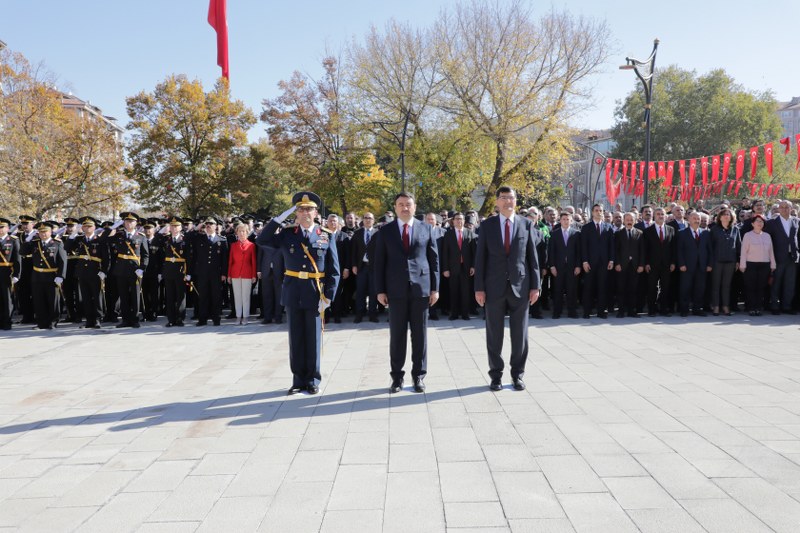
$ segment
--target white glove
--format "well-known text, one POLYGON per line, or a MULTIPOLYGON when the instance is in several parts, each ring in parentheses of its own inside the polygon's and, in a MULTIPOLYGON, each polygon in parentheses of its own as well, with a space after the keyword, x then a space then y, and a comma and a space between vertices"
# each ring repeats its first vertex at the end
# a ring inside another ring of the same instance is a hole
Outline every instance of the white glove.
POLYGON ((70 234, 68 238, 71 240, 73 240, 80 235, 77 232, 75 233, 70 234))
POLYGON ((162 280, 162 274, 158 274, 157 278, 160 283, 162 280))
POLYGON ((55 284, 58 286, 60 286, 63 282, 63 278, 59 277, 56 277, 54 280, 55 284))
POLYGON ((142 278, 143 276, 143 270, 141 269, 137 269, 136 268, 135 273, 138 278, 142 278))
POLYGON ((105 273, 101 271, 102 272, 98 272, 98 276, 101 280, 105 280, 107 276, 106 275, 105 273))
POLYGON ((113 224, 110 229, 116 229, 122 225, 123 224, 123 220, 120 219, 113 224))
POLYGON ((328 300, 321 296, 318 307, 318 311, 320 314, 331 305, 330 300, 328 300))
POLYGON ((30 242, 36 234, 36 232, 32 232, 25 238, 26 242, 30 242))
POLYGON ((18 284, 19 278, 15 277, 12 277, 12 285, 16 284, 17 282, 18 284))
POLYGON ((184 280, 188 282, 189 281, 191 281, 191 275, 185 275, 184 280))
POLYGON ((279 223, 283 223, 291 214, 295 212, 296 208, 294 205, 273 219, 274 220, 279 223))

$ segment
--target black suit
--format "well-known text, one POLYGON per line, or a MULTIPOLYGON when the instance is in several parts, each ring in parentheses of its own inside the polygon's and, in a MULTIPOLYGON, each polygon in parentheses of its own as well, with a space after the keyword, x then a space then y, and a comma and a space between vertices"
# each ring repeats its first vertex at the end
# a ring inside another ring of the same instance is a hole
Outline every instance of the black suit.
POLYGON ((485 292, 486 335, 490 378, 495 381, 502 377, 504 363, 501 355, 504 333, 504 316, 508 310, 511 341, 510 367, 512 379, 521 378, 524 374, 528 351, 529 294, 531 290, 540 289, 539 265, 534 241, 532 221, 515 214, 513 224, 509 225, 511 239, 506 253, 504 237, 505 233, 500 216, 491 217, 482 223, 477 244, 475 264, 475 292, 485 292))
POLYGON ((439 258, 435 239, 430 226, 414 219, 410 222, 409 249, 405 251, 399 219, 382 227, 375 238, 375 281, 377 294, 387 294, 389 305, 391 375, 394 381, 401 380, 405 373, 403 369, 407 353, 407 333, 410 327, 412 343, 412 378, 423 378, 427 371, 427 317, 430 293, 439 290, 439 258))
POLYGON ((340 229, 334 235, 333 240, 335 241, 337 249, 337 255, 339 259, 340 272, 344 275, 344 271, 348 270, 348 278, 347 282, 342 278, 337 288, 337 292, 332 301, 330 313, 330 317, 337 321, 347 314, 350 304, 350 299, 354 291, 352 290, 350 276, 350 259, 351 233, 346 233, 340 229))
POLYGON ((200 324, 205 324, 210 317, 215 325, 220 324, 222 305, 222 293, 223 287, 222 276, 227 276, 228 260, 228 249, 227 240, 223 237, 215 235, 209 239, 206 233, 200 233, 191 241, 190 249, 191 262, 188 269, 196 290, 196 315, 200 324))
POLYGON ((135 233, 128 237, 125 230, 118 229, 114 236, 109 237, 108 241, 114 260, 111 271, 115 278, 120 302, 120 313, 122 317, 122 325, 131 325, 138 324, 139 305, 141 290, 141 281, 136 272, 138 270, 145 271, 149 262, 149 250, 146 238, 139 233, 135 233))
POLYGON ((615 233, 616 282, 619 310, 620 314, 627 312, 628 316, 634 316, 636 312, 637 297, 639 293, 639 274, 638 269, 643 266, 643 247, 644 241, 641 230, 634 228, 629 231, 624 228, 615 233))
POLYGON ((680 271, 680 309, 682 314, 689 312, 691 303, 692 310, 699 313, 705 305, 706 268, 711 265, 712 254, 710 232, 699 229, 699 238, 696 237, 690 226, 678 232, 677 243, 677 268, 686 267, 685 271, 680 271))
MULTIPOLYGON (((439 310, 447 311, 446 307, 449 307, 449 284, 440 282, 439 288, 440 292, 440 298, 429 310, 429 316, 431 319, 438 320, 439 316, 439 310)), ((441 267, 441 259, 443 255, 443 244, 446 231, 442 226, 431 226, 431 232, 436 245, 440 260, 440 273, 443 269, 441 267)))
POLYGON ((355 310, 359 318, 368 312, 371 319, 376 319, 378 307, 374 276, 372 269, 372 263, 374 262, 376 238, 378 229, 374 227, 369 230, 363 227, 355 231, 351 240, 351 255, 350 260, 351 268, 357 269, 356 280, 356 295, 355 310), (369 236, 369 242, 367 242, 367 232, 369 236))
POLYGON ((594 221, 590 221, 581 228, 581 253, 582 263, 588 263, 590 271, 584 272, 583 305, 585 318, 591 313, 592 305, 596 298, 598 316, 604 316, 607 308, 607 288, 609 281, 609 275, 608 264, 614 261, 614 231, 610 224, 603 222, 599 223, 599 231, 594 221))
POLYGON ((672 295, 670 291, 672 276, 676 259, 676 248, 675 229, 666 223, 661 229, 661 235, 658 227, 654 224, 644 231, 644 265, 650 267, 648 275, 648 312, 652 315, 659 311, 664 314, 670 313, 674 305, 672 301, 672 295))
POLYGON ((577 310, 577 294, 579 275, 575 275, 575 269, 581 267, 580 232, 571 226, 567 231, 567 241, 565 245, 563 229, 559 227, 552 231, 548 244, 547 263, 549 271, 553 266, 557 269, 555 275, 551 273, 553 305, 553 317, 557 318, 561 315, 563 307, 563 295, 566 290, 566 300, 568 313, 572 317, 576 316, 577 310))
POLYGON ((463 228, 461 242, 459 242, 456 228, 451 228, 445 235, 443 241, 441 267, 442 272, 448 271, 449 275, 448 279, 450 303, 450 317, 460 316, 465 319, 469 319, 469 313, 474 296, 470 290, 470 271, 474 266, 474 252, 477 240, 475 233, 471 230, 463 228))
POLYGON ((19 239, 15 236, 8 235, 0 241, 0 329, 5 330, 10 330, 12 326, 11 321, 11 314, 13 309, 12 294, 12 278, 19 280, 21 269, 20 246, 19 239))
POLYGON ((773 282, 771 286, 770 304, 771 310, 791 311, 795 292, 798 257, 798 218, 789 218, 789 235, 785 232, 780 215, 766 222, 764 231, 771 236, 776 263, 776 268, 773 274, 773 282))

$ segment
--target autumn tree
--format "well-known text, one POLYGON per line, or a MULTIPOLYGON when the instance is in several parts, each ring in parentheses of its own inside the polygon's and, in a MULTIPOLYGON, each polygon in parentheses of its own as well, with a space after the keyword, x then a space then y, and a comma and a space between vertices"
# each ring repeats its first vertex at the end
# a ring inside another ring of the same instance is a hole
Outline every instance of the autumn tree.
POLYGON ((588 93, 587 80, 607 58, 609 34, 606 24, 563 13, 551 12, 535 20, 530 10, 517 0, 506 3, 476 2, 458 4, 453 10, 443 11, 435 26, 440 67, 445 83, 438 106, 443 110, 469 125, 493 146, 492 169, 484 181, 487 196, 480 210, 485 214, 491 211, 495 189, 502 184, 513 184, 524 194, 535 188, 537 179, 550 179, 568 159, 569 143, 567 120, 586 100, 588 93))
POLYGON ((289 170, 278 163, 275 157, 275 150, 266 141, 262 140, 251 144, 244 149, 238 150, 232 155, 231 169, 232 173, 241 177, 248 186, 232 193, 231 202, 233 211, 241 213, 251 213, 263 212, 263 215, 280 213, 290 205, 291 198, 296 188, 289 170))
POLYGON ((7 213, 24 213, 40 217, 59 217, 89 213, 110 215, 121 207, 130 188, 123 178, 123 154, 111 123, 87 104, 86 112, 81 115, 66 111, 62 103, 67 96, 55 89, 55 76, 41 65, 33 66, 20 54, 4 50, 0 59, 0 169, 0 211, 7 213))
POLYGON ((241 172, 235 171, 234 160, 237 152, 246 149, 247 131, 256 121, 255 115, 240 100, 232 100, 227 80, 221 77, 207 93, 199 80, 190 80, 184 75, 171 75, 157 85, 153 93, 143 92, 126 99, 128 114, 131 120, 127 128, 133 133, 128 146, 131 167, 128 175, 138 183, 137 198, 150 209, 168 210, 194 216, 204 213, 228 213, 233 207, 233 195, 240 191, 246 191, 250 186, 241 172))

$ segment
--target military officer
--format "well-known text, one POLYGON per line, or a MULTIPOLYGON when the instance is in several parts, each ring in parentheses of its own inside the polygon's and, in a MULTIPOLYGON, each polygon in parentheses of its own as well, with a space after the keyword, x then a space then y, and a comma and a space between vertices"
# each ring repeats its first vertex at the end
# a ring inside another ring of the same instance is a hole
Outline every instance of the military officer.
POLYGON ((89 216, 85 216, 79 219, 84 234, 71 239, 70 249, 73 253, 70 260, 74 267, 76 280, 80 291, 85 319, 84 328, 101 329, 99 322, 104 314, 102 293, 109 268, 108 248, 104 237, 99 237, 96 233, 97 227, 101 224, 98 220, 89 216))
POLYGON ((180 217, 172 216, 169 220, 169 234, 163 241, 163 258, 160 275, 163 281, 165 290, 166 312, 167 320, 166 327, 183 327, 186 311, 186 288, 185 281, 187 274, 187 262, 189 254, 189 247, 182 234, 183 221, 180 217))
POLYGON ((19 281, 15 288, 17 299, 17 309, 21 316, 20 324, 35 324, 31 282, 32 278, 32 254, 30 248, 30 244, 38 235, 34 225, 38 218, 27 215, 20 215, 19 218, 17 231, 20 242, 21 269, 19 281))
POLYGON ((143 222, 144 235, 147 240, 149 256, 148 263, 142 279, 143 317, 145 321, 156 321, 159 308, 159 291, 161 266, 163 262, 163 251, 162 236, 156 233, 158 219, 148 219, 143 222))
POLYGON ((59 296, 56 291, 60 292, 66 274, 67 258, 64 246, 61 240, 52 236, 52 230, 58 227, 57 223, 50 221, 39 222, 36 227, 39 238, 30 242, 30 249, 32 256, 32 273, 31 284, 34 309, 38 329, 52 329, 56 326, 59 316, 59 296))
POLYGON ((221 319, 223 285, 227 278, 228 256, 228 247, 226 238, 217 234, 217 229, 220 221, 210 216, 203 221, 204 232, 199 233, 192 239, 188 280, 192 282, 195 289, 197 326, 206 326, 210 318, 215 326, 219 326, 221 319))
POLYGON ((128 327, 139 328, 139 304, 141 296, 141 280, 149 261, 149 250, 147 242, 144 236, 135 231, 140 218, 135 212, 124 212, 120 214, 124 228, 120 230, 116 229, 109 233, 109 248, 114 259, 114 263, 111 271, 115 279, 120 302, 120 313, 123 320, 115 326, 119 328, 128 327))
POLYGON ((12 290, 19 280, 21 268, 20 248, 19 239, 15 236, 9 234, 10 219, 0 218, 0 330, 12 330, 11 315, 13 309, 12 298, 12 290))
POLYGON ((294 394, 304 390, 311 394, 318 394, 321 377, 320 367, 322 322, 321 317, 335 295, 340 276, 337 250, 328 231, 314 223, 321 200, 314 192, 298 192, 292 199, 292 207, 272 220, 258 237, 257 244, 279 249, 283 254, 285 271, 280 303, 286 308, 289 330, 290 365, 293 376, 293 383, 288 392, 294 394), (290 214, 296 211, 296 225, 277 230, 290 214))
POLYGON ((66 322, 80 323, 82 311, 81 304, 81 300, 78 283, 75 271, 76 252, 75 240, 79 235, 79 219, 72 217, 64 218, 65 228, 61 238, 67 257, 67 271, 62 288, 66 313, 66 322))

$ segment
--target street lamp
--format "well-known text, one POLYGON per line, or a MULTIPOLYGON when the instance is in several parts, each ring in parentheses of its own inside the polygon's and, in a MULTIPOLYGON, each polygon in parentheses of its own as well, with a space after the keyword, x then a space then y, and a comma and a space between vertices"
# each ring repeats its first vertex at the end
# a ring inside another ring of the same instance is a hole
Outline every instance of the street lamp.
POLYGON ((634 70, 637 76, 643 84, 645 95, 645 113, 644 117, 645 139, 645 171, 647 175, 642 177, 644 183, 643 200, 643 204, 648 204, 648 189, 650 158, 650 135, 651 115, 652 89, 653 77, 657 48, 659 44, 659 40, 655 38, 652 53, 646 61, 641 61, 634 58, 626 57, 626 65, 620 66, 619 70, 634 70))

